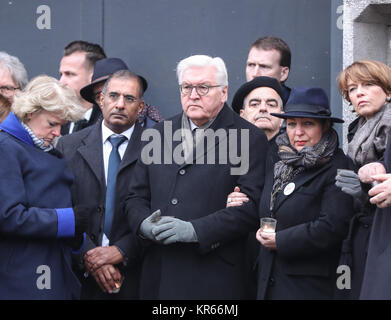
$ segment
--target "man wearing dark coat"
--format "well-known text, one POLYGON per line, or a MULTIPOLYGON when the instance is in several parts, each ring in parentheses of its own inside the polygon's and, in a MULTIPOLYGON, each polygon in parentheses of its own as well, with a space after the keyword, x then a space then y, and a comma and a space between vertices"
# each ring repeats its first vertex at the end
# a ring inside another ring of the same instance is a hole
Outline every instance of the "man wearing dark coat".
POLYGON ((82 299, 138 299, 139 268, 140 250, 138 238, 131 234, 127 224, 127 220, 123 213, 121 205, 127 193, 127 186, 134 174, 135 165, 140 149, 142 127, 136 120, 144 104, 142 99, 143 91, 142 82, 138 76, 127 70, 121 70, 113 74, 107 81, 101 95, 100 103, 104 119, 93 126, 61 138, 58 143, 57 148, 64 154, 68 164, 75 178, 72 188, 72 203, 83 203, 88 199, 95 202, 96 212, 91 216, 84 249, 81 255, 83 269, 78 271, 85 274, 82 277, 82 299), (112 171, 114 159, 117 155, 117 169, 112 171), (122 283, 119 293, 109 295, 117 290, 122 283))
POLYGON ((221 58, 198 55, 183 60, 176 66, 183 112, 145 131, 142 138, 145 143, 136 166, 134 178, 130 183, 128 196, 125 203, 125 208, 132 231, 142 239, 145 247, 140 284, 140 297, 146 299, 245 299, 244 250, 248 233, 258 228, 259 222, 257 213, 258 197, 262 190, 267 147, 267 139, 263 132, 233 112, 226 104, 228 85, 226 68, 221 58), (248 192, 250 200, 241 207, 226 208, 226 198, 235 186, 239 186, 244 192, 248 192))

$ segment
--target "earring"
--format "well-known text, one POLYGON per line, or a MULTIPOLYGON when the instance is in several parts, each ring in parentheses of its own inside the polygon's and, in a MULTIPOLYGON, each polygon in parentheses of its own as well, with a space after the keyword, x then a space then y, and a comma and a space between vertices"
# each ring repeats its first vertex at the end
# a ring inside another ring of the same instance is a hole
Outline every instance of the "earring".
POLYGON ((388 96, 386 99, 387 102, 391 102, 391 97, 388 96))

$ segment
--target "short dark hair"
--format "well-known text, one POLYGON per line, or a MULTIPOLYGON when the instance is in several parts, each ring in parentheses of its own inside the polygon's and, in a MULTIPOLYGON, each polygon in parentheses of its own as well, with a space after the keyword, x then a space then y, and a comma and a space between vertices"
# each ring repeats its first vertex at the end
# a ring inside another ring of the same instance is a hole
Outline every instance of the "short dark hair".
POLYGON ((106 55, 102 47, 98 44, 91 43, 84 41, 80 40, 76 40, 68 44, 64 49, 64 56, 68 56, 74 53, 75 52, 86 52, 86 60, 89 69, 94 68, 96 61, 106 58, 106 55))
POLYGON ((139 84, 139 98, 140 100, 143 96, 144 92, 143 88, 143 84, 139 76, 131 71, 129 70, 123 69, 125 70, 121 70, 117 71, 111 75, 109 77, 106 81, 104 86, 102 90, 103 95, 106 95, 107 91, 107 88, 111 80, 114 79, 120 78, 125 79, 136 79, 139 84))
POLYGON ((254 47, 258 49, 269 50, 276 50, 280 52, 281 57, 280 62, 280 66, 286 67, 290 68, 291 64, 291 52, 289 47, 285 41, 284 42, 281 38, 270 36, 266 36, 268 37, 263 37, 256 40, 251 46, 252 49, 254 47))

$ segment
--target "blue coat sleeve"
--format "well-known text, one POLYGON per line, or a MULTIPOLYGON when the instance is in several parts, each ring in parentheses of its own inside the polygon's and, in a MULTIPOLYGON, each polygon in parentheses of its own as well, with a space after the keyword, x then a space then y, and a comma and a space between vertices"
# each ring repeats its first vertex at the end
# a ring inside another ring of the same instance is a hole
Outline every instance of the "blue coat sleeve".
MULTIPOLYGON (((26 193, 24 178, 27 174, 32 174, 27 170, 31 170, 33 166, 26 167, 22 165, 23 160, 20 154, 4 141, 0 142, 0 209, 0 234, 19 237, 45 238, 74 237, 74 214, 72 208, 59 209, 34 207, 34 204, 30 204, 26 193)), ((36 161, 36 159, 30 159, 31 162, 36 161)), ((37 177, 37 183, 39 183, 39 177, 37 177)), ((48 175, 50 170, 48 167, 48 175)))

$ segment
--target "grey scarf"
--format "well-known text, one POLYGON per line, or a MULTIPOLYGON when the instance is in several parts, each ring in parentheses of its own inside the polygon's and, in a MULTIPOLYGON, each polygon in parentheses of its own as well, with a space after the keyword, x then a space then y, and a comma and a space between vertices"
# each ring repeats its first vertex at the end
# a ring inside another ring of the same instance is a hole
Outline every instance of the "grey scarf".
POLYGON ((386 103, 373 117, 367 120, 363 117, 361 117, 358 124, 358 128, 352 140, 348 145, 348 156, 354 161, 356 165, 361 166, 371 162, 377 161, 384 152, 387 144, 387 136, 391 126, 391 103, 386 103))
POLYGON ((49 144, 49 146, 45 146, 44 143, 44 139, 39 139, 33 132, 26 124, 22 122, 21 124, 26 130, 29 134, 35 146, 39 148, 45 152, 49 152, 50 151, 54 148, 52 144, 49 144))
POLYGON ((305 146, 301 151, 297 151, 290 143, 287 133, 283 133, 276 138, 276 143, 279 147, 279 151, 278 153, 281 160, 274 165, 274 180, 270 203, 270 210, 273 210, 275 199, 278 192, 282 190, 285 185, 294 177, 307 169, 321 166, 328 162, 334 153, 338 146, 338 135, 334 129, 330 128, 326 133, 324 133, 320 141, 315 146, 305 146))

